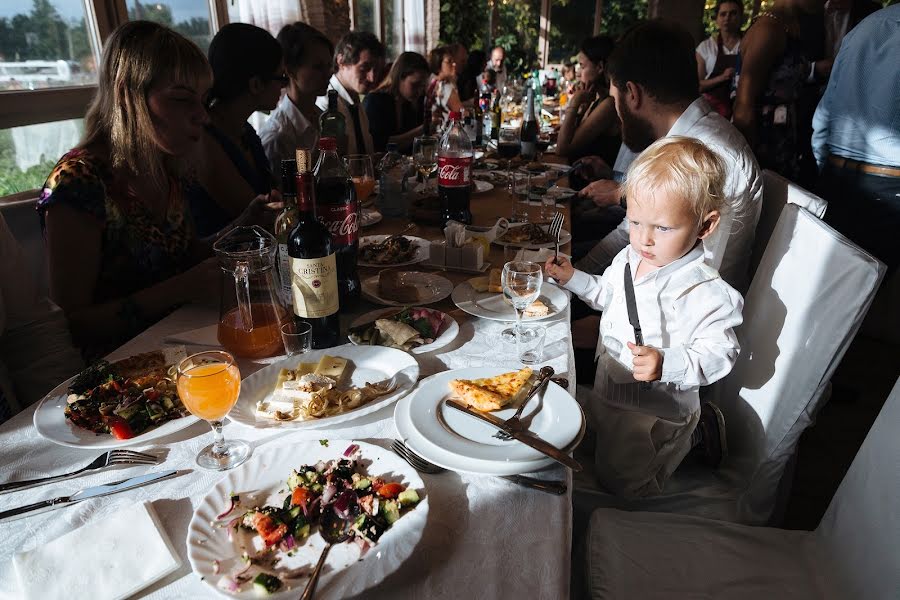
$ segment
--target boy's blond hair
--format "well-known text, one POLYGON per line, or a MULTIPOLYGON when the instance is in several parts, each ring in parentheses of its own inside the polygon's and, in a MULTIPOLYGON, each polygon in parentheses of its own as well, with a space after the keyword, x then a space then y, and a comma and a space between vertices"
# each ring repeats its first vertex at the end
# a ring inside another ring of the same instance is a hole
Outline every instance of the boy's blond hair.
POLYGON ((679 136, 669 136, 658 140, 645 149, 634 161, 628 169, 626 181, 623 186, 623 193, 626 198, 639 196, 644 193, 662 190, 673 196, 681 198, 688 204, 693 215, 701 222, 706 215, 715 210, 722 212, 725 208, 724 186, 726 177, 725 166, 721 159, 702 142, 694 138, 679 136))

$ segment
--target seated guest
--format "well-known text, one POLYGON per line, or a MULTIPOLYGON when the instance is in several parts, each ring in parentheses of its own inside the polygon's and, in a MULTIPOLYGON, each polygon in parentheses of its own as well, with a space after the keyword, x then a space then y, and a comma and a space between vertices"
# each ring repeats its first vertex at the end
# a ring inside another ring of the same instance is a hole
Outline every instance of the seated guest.
POLYGON ((423 105, 422 101, 428 81, 429 71, 428 63, 422 55, 414 52, 403 52, 394 62, 389 74, 376 91, 365 96, 364 104, 375 149, 378 152, 384 151, 387 143, 396 143, 400 152, 408 153, 411 149, 414 138, 423 134, 423 105))
POLYGON ((301 22, 296 22, 282 28, 277 37, 283 53, 285 70, 289 80, 285 93, 261 129, 259 135, 269 163, 270 172, 277 177, 281 176, 281 160, 293 159, 296 148, 315 149, 319 135, 319 118, 322 112, 316 105, 316 98, 326 93, 332 70, 333 45, 319 30, 301 22))
POLYGON ((118 27, 106 41, 98 77, 98 89, 85 118, 85 136, 78 147, 61 157, 44 185, 38 204, 48 255, 50 298, 66 312, 75 343, 95 356, 120 344, 177 306, 193 300, 213 297, 219 285, 218 265, 211 259, 197 264, 210 250, 199 244, 178 182, 187 169, 186 160, 195 150, 208 117, 203 101, 212 80, 207 58, 192 42, 160 24, 137 20, 118 27))
POLYGON ((485 76, 490 69, 494 74, 495 80, 489 84, 493 86, 490 91, 497 89, 502 92, 507 80, 507 73, 505 65, 505 49, 500 46, 495 46, 492 50, 490 59, 484 67, 483 74, 478 82, 480 87, 483 89, 486 82, 485 76))
POLYGON ((567 259, 547 259, 546 272, 594 308, 604 311, 596 351, 599 362, 591 398, 585 407, 587 419, 596 432, 595 470, 601 483, 613 493, 627 497, 657 495, 663 491, 667 480, 692 448, 701 444, 709 466, 718 467, 725 451, 723 416, 713 404, 700 402, 699 390, 729 374, 737 359, 739 345, 733 329, 741 324, 743 299, 705 261, 702 241, 712 235, 726 206, 724 188, 726 177, 724 164, 718 156, 696 139, 672 136, 653 143, 631 165, 625 185, 630 243, 616 255, 602 276, 576 271, 567 259), (643 345, 637 345, 623 298, 632 280, 644 337, 643 345))
POLYGON ((490 68, 485 68, 485 69, 480 78, 481 93, 488 93, 493 97, 494 93, 497 89, 497 79, 496 72, 490 68))
MULTIPOLYGON (((347 133, 347 148, 345 154, 372 154, 374 150, 369 123, 364 110, 360 106, 360 96, 374 90, 379 82, 379 77, 385 57, 385 48, 375 35, 369 32, 350 31, 340 39, 335 49, 333 65, 335 71, 330 80, 328 88, 338 91, 338 109, 345 118, 347 133)), ((320 110, 325 111, 328 107, 327 95, 318 97, 316 104, 320 110)))
POLYGON ((80 371, 83 365, 80 355, 73 345, 64 313, 48 299, 39 297, 36 282, 26 267, 27 262, 17 241, 0 214, 0 424, 23 408, 37 401, 58 384, 80 371))
POLYGON ((210 44, 209 57, 214 79, 208 102, 209 121, 201 138, 199 167, 196 180, 188 184, 186 190, 199 237, 206 237, 222 229, 246 210, 256 196, 269 194, 276 183, 259 137, 247 120, 257 110, 269 111, 276 107, 283 87, 289 83, 283 68, 281 46, 267 31, 249 24, 234 23, 225 26, 217 33, 210 44))
POLYGON ((886 263, 892 272, 900 265, 900 245, 896 237, 900 229, 900 119, 898 115, 897 92, 900 76, 897 68, 900 55, 900 4, 880 10, 866 18, 844 38, 825 93, 817 108, 813 121, 812 147, 822 173, 819 180, 819 193, 829 202, 825 220, 848 237, 886 263))
POLYGON ((431 51, 429 58, 430 69, 434 77, 428 87, 427 96, 432 118, 432 123, 437 127, 441 127, 446 123, 450 112, 459 111, 463 108, 459 97, 456 85, 458 67, 453 46, 439 46, 431 51))
POLYGON ((743 22, 743 9, 742 0, 718 0, 714 8, 715 20, 718 31, 718 35, 706 39, 697 46, 696 51, 698 74, 700 81, 700 91, 715 110, 726 118, 730 118, 732 110, 731 101, 731 85, 739 52, 742 32, 740 28, 743 22))
POLYGON ((580 90, 574 93, 567 103, 565 117, 562 121, 557 140, 557 153, 573 162, 585 155, 598 155, 609 164, 613 163, 621 142, 619 131, 619 121, 615 111, 615 105, 610 95, 605 71, 606 63, 614 46, 613 40, 607 36, 595 36, 582 42, 578 55, 580 70, 579 76, 582 86, 580 90))

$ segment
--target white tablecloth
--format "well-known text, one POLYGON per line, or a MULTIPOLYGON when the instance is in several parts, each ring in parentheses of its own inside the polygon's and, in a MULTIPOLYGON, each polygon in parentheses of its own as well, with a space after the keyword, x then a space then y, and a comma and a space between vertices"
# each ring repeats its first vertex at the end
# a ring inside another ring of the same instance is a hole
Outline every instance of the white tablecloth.
MULTIPOLYGON (((429 523, 413 556, 383 582, 361 594, 359 598, 498 598, 561 599, 569 596, 571 529, 571 492, 560 497, 530 490, 498 478, 449 472, 422 476, 430 497, 429 523)), ((201 448, 213 441, 207 424, 198 423, 152 445, 134 449, 163 448, 167 460, 152 470, 181 469, 184 474, 166 481, 5 524, 0 524, 0 598, 19 598, 18 588, 11 561, 13 553, 31 548, 138 501, 151 501, 183 562, 182 569, 143 592, 149 598, 209 598, 217 595, 190 571, 186 545, 187 527, 195 507, 223 475, 198 469, 192 460, 201 448)), ((34 406, 0 426, 0 481, 27 479, 70 471, 89 463, 99 452, 61 447, 39 437, 32 424, 34 406)), ((474 318, 462 323, 459 338, 443 350, 418 356, 422 377, 449 369, 484 365, 519 366, 497 336, 507 324, 474 318)), ((396 434, 392 406, 329 431, 291 432, 261 431, 229 423, 224 435, 251 441, 255 448, 288 444, 297 439, 364 440, 387 447, 396 434)), ((190 307, 177 311, 112 354, 113 359, 160 347, 165 336, 213 323, 218 315, 209 309, 190 307)), ((88 486, 114 481, 148 471, 148 467, 133 467, 98 473, 21 492, 0 495, 0 510, 71 493, 88 486)), ((545 359, 560 374, 567 374, 574 390, 574 361, 566 311, 557 318, 543 322, 549 326, 545 359)), ((570 472, 557 466, 540 473, 541 478, 566 479, 571 490, 570 472)), ((241 374, 246 377, 262 365, 241 361, 241 374)))

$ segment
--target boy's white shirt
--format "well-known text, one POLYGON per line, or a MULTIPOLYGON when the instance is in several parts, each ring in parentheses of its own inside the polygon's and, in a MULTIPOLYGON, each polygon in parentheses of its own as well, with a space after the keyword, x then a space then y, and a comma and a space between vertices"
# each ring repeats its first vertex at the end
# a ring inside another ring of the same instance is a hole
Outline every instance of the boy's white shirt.
POLYGON ((640 385, 633 377, 633 355, 626 342, 635 342, 634 331, 628 318, 624 286, 624 268, 629 267, 635 273, 642 259, 628 246, 617 255, 601 277, 576 270, 565 287, 594 308, 603 311, 596 355, 598 364, 594 387, 596 399, 629 410, 638 410, 672 420, 682 420, 699 408, 699 387, 713 383, 730 372, 740 350, 733 328, 741 324, 743 299, 740 294, 723 280, 715 269, 705 264, 702 245, 698 244, 684 257, 634 280, 635 297, 645 345, 658 349, 663 355, 662 378, 652 383, 650 390, 640 390, 640 385))

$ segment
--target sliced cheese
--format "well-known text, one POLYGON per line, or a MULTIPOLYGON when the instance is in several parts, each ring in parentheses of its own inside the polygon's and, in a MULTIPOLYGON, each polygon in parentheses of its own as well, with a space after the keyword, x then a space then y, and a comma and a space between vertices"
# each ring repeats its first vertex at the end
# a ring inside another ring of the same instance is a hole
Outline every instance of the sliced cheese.
POLYGON ((488 291, 489 281, 488 276, 480 276, 468 280, 468 282, 471 286, 476 292, 483 293, 488 291))
POLYGON ((315 374, 326 376, 332 378, 336 384, 340 382, 348 362, 345 358, 323 355, 315 370, 315 374))

